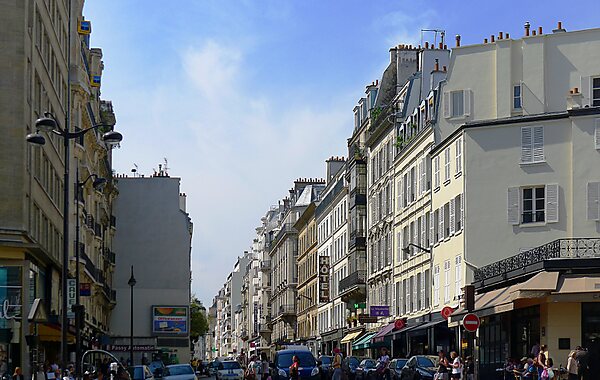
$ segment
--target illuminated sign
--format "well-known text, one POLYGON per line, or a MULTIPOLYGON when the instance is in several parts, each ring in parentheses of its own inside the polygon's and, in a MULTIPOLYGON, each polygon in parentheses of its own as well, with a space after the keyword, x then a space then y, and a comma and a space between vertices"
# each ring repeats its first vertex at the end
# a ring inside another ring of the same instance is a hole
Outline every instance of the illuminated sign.
POLYGON ((329 275, 330 261, 328 256, 320 256, 319 259, 319 303, 325 303, 330 302, 330 292, 329 275))
POLYGON ((91 33, 91 22, 87 20, 83 20, 78 22, 78 32, 79 34, 88 35, 91 33))

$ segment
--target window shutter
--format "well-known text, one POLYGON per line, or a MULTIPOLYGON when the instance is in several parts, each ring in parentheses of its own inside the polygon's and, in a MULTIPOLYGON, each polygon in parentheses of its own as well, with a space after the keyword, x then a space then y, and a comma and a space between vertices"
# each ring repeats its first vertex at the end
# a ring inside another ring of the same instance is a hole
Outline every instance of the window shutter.
POLYGON ((512 187, 508 188, 507 199, 507 220, 509 224, 515 225, 519 225, 520 215, 520 209, 519 205, 520 199, 520 187, 512 187))
POLYGON ((445 233, 444 224, 444 206, 443 206, 439 208, 439 226, 438 241, 440 241, 444 240, 445 233))
POLYGON ((544 160, 544 130, 543 126, 537 126, 533 128, 533 162, 539 162, 544 160))
POLYGON ((460 217, 460 222, 461 230, 464 229, 464 206, 465 200, 463 194, 459 195, 460 199, 460 214, 459 219, 460 217))
POLYGON ((455 207, 455 198, 454 198, 450 200, 450 204, 449 211, 450 209, 449 224, 450 222, 449 230, 451 236, 455 233, 455 207))
POLYGON ((463 91, 464 103, 464 114, 465 116, 469 116, 471 113, 471 91, 470 89, 466 89, 463 91))
POLYGON ((533 144, 532 127, 522 127, 521 130, 521 161, 523 163, 529 163, 533 161, 533 144))
POLYGON ((450 93, 448 92, 444 92, 443 97, 443 108, 444 118, 449 118, 450 116, 450 93))
POLYGON ((424 156, 421 160, 421 165, 422 169, 421 174, 421 193, 424 193, 427 189, 426 178, 427 168, 426 159, 424 156))
POLYGON ((397 250, 396 254, 397 258, 396 262, 400 263, 402 258, 402 233, 398 231, 397 236, 396 242, 397 246, 397 250))
POLYGON ((558 184, 548 184, 545 186, 546 208, 546 223, 555 223, 559 221, 559 211, 558 207, 559 197, 559 188, 558 184))
POLYGON ((426 246, 426 233, 427 235, 426 226, 426 217, 424 214, 423 217, 421 219, 421 235, 420 240, 421 238, 420 245, 420 246, 425 248, 426 246))
POLYGON ((600 119, 595 119, 595 149, 600 150, 600 119))
POLYGON ((402 179, 400 179, 398 183, 399 188, 399 192, 400 194, 398 204, 399 204, 398 208, 400 211, 403 207, 404 206, 403 201, 405 195, 404 194, 404 187, 402 183, 402 179))
POLYGON ((392 232, 389 232, 387 236, 388 236, 387 258, 387 262, 389 266, 390 265, 392 264, 393 257, 393 237, 392 232))
POLYGON ((600 182, 589 182, 587 185, 587 220, 600 220, 600 182))
POLYGON ((429 238, 430 246, 432 246, 435 244, 434 239, 435 235, 434 216, 434 212, 433 210, 430 214, 429 212, 429 238))
POLYGON ((407 177, 408 181, 407 182, 407 195, 406 193, 407 201, 407 205, 411 203, 412 202, 411 195, 411 185, 413 180, 411 174, 411 170, 409 170, 407 174, 408 175, 407 177))
POLYGON ((583 96, 583 107, 592 105, 591 104, 591 81, 592 81, 591 77, 587 76, 585 77, 581 77, 581 92, 583 96))

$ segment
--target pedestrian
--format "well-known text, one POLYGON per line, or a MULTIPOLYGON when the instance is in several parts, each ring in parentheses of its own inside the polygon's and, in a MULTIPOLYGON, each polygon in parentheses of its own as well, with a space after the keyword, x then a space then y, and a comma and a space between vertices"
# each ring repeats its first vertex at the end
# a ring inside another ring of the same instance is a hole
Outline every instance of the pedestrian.
POLYGON ((261 376, 262 380, 267 380, 270 374, 270 370, 269 363, 267 356, 265 352, 262 352, 261 355, 261 362, 260 360, 261 366, 261 376))
POLYGON ((547 359, 547 366, 546 370, 548 374, 548 379, 550 380, 554 380, 555 378, 555 376, 553 368, 553 359, 549 357, 547 359))
POLYGON ((538 375, 538 379, 542 377, 542 373, 544 370, 546 366, 546 358, 547 358, 545 353, 547 349, 547 345, 540 345, 540 350, 537 357, 535 362, 534 363, 536 366, 538 375))
POLYGON ((578 380, 577 360, 575 356, 576 355, 576 351, 574 350, 572 351, 571 351, 568 357, 567 364, 568 380, 578 380))
POLYGON ((536 359, 539 354, 540 350, 540 346, 539 341, 532 346, 531 353, 531 357, 536 359))
POLYGON ((576 356, 578 367, 578 380, 588 380, 589 366, 589 355, 587 349, 578 346, 576 349, 576 356))
POLYGON ((462 375, 462 363, 460 358, 456 352, 452 351, 450 355, 452 361, 451 368, 452 366, 451 373, 451 379, 461 379, 462 375))
POLYGON ((382 379, 383 378, 387 379, 389 377, 387 376, 389 372, 388 367, 390 361, 390 357, 389 357, 387 348, 383 347, 381 350, 381 355, 378 360, 378 364, 376 370, 378 375, 378 379, 382 379))
MULTIPOLYGON (((467 380, 474 380, 474 364, 473 357, 471 356, 467 356, 466 361, 466 368, 467 380)), ((512 371, 511 369, 511 373, 512 375, 512 371)))
POLYGON ((15 367, 15 369, 14 373, 12 377, 12 380, 24 380, 24 377, 22 373, 22 369, 19 367, 15 367))
POLYGON ((255 363, 256 359, 256 356, 252 355, 248 364, 245 374, 245 378, 248 380, 256 380, 257 378, 255 363))
POLYGON ((294 355, 292 359, 292 363, 290 367, 289 368, 289 372, 290 380, 298 380, 299 378, 299 369, 300 365, 298 356, 294 355))
POLYGON ((525 357, 521 360, 525 362, 524 367, 522 372, 520 373, 523 379, 529 380, 534 379, 534 374, 538 372, 535 365, 533 359, 525 357))
POLYGON ((342 371, 341 367, 342 361, 342 357, 340 349, 336 347, 333 351, 334 356, 333 359, 331 366, 332 366, 333 370, 332 380, 342 380, 342 371))
POLYGON ((440 350, 438 354, 438 368, 434 376, 434 380, 447 380, 448 378, 448 361, 443 350, 440 350))

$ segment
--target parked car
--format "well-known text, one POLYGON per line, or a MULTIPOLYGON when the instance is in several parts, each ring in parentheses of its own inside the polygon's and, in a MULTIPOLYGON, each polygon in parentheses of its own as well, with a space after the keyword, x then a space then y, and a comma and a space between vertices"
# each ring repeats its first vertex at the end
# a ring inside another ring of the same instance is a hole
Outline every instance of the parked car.
POLYGON ((390 379, 393 380, 399 380, 400 378, 402 368, 405 366, 408 361, 408 359, 404 358, 396 358, 391 360, 388 369, 389 367, 390 373, 390 379))
POLYGON ((154 376, 152 372, 147 365, 137 365, 132 367, 133 376, 132 377, 133 380, 155 380, 154 376))
POLYGON ((356 371, 360 364, 360 359, 354 356, 348 356, 343 359, 342 364, 342 369, 346 376, 348 380, 356 380, 356 371))
POLYGON ((163 374, 163 380, 198 380, 194 370, 191 365, 187 364, 175 364, 167 366, 163 374))
POLYGON ((209 377, 210 376, 216 376, 217 371, 220 363, 221 362, 217 360, 213 360, 215 361, 210 362, 207 367, 209 377))
POLYGON ((295 349, 287 349, 276 352, 274 360, 271 366, 271 374, 272 380, 285 380, 289 379, 289 368, 292 363, 292 359, 294 355, 298 357, 300 365, 299 378, 305 380, 320 380, 320 373, 315 359, 313 355, 310 351, 302 349, 301 350, 295 349))
POLYGON ((401 371, 400 380, 433 380, 434 375, 437 369, 436 367, 437 357, 433 356, 425 356, 417 355, 419 356, 414 356, 409 359, 401 371))
POLYGON ((153 360, 148 366, 150 370, 153 374, 155 378, 162 378, 165 367, 166 368, 162 360, 153 360))
POLYGON ((360 363, 356 370, 356 380, 372 380, 376 379, 376 368, 377 362, 373 359, 363 359, 360 363))
POLYGON ((321 355, 318 359, 318 361, 317 361, 322 380, 328 380, 332 375, 332 370, 331 365, 333 361, 333 357, 331 356, 321 355))
POLYGON ((240 363, 234 360, 223 361, 218 363, 216 374, 216 379, 219 380, 244 380, 244 370, 241 366, 240 363))

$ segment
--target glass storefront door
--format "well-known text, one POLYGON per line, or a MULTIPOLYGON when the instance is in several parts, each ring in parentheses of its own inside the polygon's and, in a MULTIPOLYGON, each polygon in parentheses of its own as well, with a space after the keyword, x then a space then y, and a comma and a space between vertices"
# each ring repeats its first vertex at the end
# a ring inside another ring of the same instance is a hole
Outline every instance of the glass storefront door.
POLYGON ((594 374, 598 374, 600 370, 600 303, 582 303, 582 341, 583 347, 587 348, 589 352, 589 361, 590 373, 594 374))

